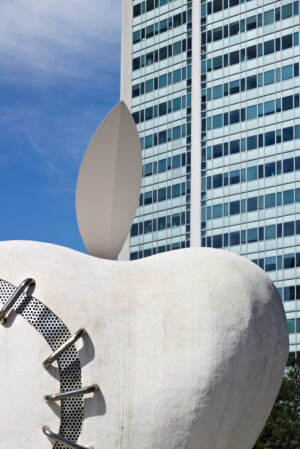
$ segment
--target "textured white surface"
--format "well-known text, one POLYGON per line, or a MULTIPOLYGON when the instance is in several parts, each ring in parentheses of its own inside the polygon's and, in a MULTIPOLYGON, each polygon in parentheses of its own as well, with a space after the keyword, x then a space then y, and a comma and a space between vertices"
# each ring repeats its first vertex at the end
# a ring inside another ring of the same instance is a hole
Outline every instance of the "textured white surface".
POLYGON ((37 431, 38 426, 41 430, 46 421, 54 429, 59 429, 60 419, 60 409, 56 407, 57 414, 43 401, 44 393, 59 391, 60 382, 53 377, 42 367, 41 354, 50 354, 49 346, 39 333, 21 317, 13 313, 13 320, 8 320, 8 327, 1 326, 0 331, 0 386, 1 394, 0 407, 1 449, 32 448, 47 448, 51 446, 41 431, 37 431))
POLYGON ((86 248, 89 254, 106 259, 116 259, 128 235, 137 208, 140 191, 142 175, 142 160, 139 136, 131 114, 124 102, 120 102, 109 114, 98 129, 88 146, 81 165, 77 183, 76 196, 76 210, 79 229, 86 248))
MULTIPOLYGON (((37 280, 35 296, 61 318, 73 334, 80 326, 87 329, 90 339, 86 339, 80 352, 84 385, 98 383, 103 395, 86 401, 84 426, 81 442, 86 444, 92 443, 96 449, 251 449, 270 412, 280 386, 288 351, 288 336, 285 316, 279 295, 267 275, 254 264, 229 252, 200 248, 176 251, 133 262, 116 262, 99 259, 53 245, 31 242, 2 242, 0 246, 0 277, 16 285, 29 276, 37 280)), ((6 421, 5 433, 1 430, 1 445, 7 449, 38 449, 49 447, 47 439, 41 444, 41 424, 57 425, 56 417, 51 420, 42 399, 44 394, 54 392, 54 380, 46 372, 39 379, 40 371, 27 363, 24 370, 24 389, 22 398, 14 397, 15 420, 6 421), (15 422, 30 436, 31 441, 25 447, 15 422), (33 397, 32 408, 28 407, 25 420, 21 405, 33 397)), ((50 353, 45 344, 36 340, 35 350, 32 351, 33 338, 28 340, 25 328, 29 325, 25 322, 12 329, 0 326, 0 384, 1 392, 0 413, 3 418, 14 384, 17 366, 8 356, 7 347, 15 351, 15 360, 20 360, 18 377, 23 369, 22 360, 27 355, 37 368, 50 353), (19 352, 16 348, 15 340, 19 338, 19 352)))

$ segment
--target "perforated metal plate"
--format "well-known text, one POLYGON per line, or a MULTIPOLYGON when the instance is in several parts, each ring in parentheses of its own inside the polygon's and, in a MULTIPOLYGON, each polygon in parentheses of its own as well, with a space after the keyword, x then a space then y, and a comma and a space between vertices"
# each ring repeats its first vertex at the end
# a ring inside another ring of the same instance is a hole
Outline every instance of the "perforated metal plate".
MULTIPOLYGON (((57 350, 61 345, 72 336, 65 324, 49 309, 45 305, 35 298, 27 295, 24 292, 13 307, 14 311, 21 316, 43 336, 53 351, 57 350)), ((76 397, 65 399, 61 401, 61 422, 59 434, 64 437, 73 442, 77 442, 81 432, 84 413, 84 403, 83 396, 76 397)), ((65 392, 82 387, 81 376, 81 365, 76 348, 73 346, 59 357, 58 362, 60 376, 61 392, 65 392)), ((17 288, 4 280, 0 280, 0 303, 4 305, 17 288)), ((67 449, 67 445, 56 443, 53 449, 67 449)))

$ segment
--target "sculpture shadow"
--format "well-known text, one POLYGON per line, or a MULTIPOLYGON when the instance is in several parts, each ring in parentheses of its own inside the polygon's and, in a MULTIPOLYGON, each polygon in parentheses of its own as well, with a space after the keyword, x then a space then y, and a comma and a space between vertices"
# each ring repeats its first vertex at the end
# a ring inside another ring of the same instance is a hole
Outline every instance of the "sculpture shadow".
MULTIPOLYGON (((83 420, 91 417, 102 416, 106 414, 106 403, 103 395, 100 389, 99 389, 89 397, 84 398, 84 416, 83 420)), ((61 409, 60 402, 56 402, 48 401, 47 404, 55 414, 57 417, 61 418, 61 409)))
MULTIPOLYGON (((89 363, 95 358, 95 349, 92 341, 88 333, 85 333, 82 338, 83 346, 77 351, 81 366, 81 369, 87 365, 89 363)), ((48 373, 54 378, 59 381, 60 381, 60 375, 59 368, 56 366, 51 365, 47 369, 48 373)))
POLYGON ((87 398, 85 398, 84 403, 84 419, 97 416, 101 416, 105 415, 107 410, 106 405, 105 399, 102 392, 99 387, 99 389, 91 397, 87 398))
POLYGON ((61 418, 61 405, 60 407, 59 403, 55 402, 47 402, 47 404, 51 409, 56 416, 60 418, 61 418))
POLYGON ((11 328, 15 321, 18 315, 14 310, 11 310, 8 314, 6 319, 4 323, 1 325, 5 328, 11 328))
POLYGON ((82 369, 84 367, 93 360, 94 360, 95 356, 95 348, 93 343, 88 333, 86 331, 82 338, 83 346, 79 349, 78 354, 80 360, 81 366, 82 369))
MULTIPOLYGON (((89 417, 100 416, 104 415, 106 412, 106 403, 103 395, 100 389, 88 397, 84 397, 84 419, 89 417)), ((91 338, 87 332, 82 336, 82 344, 81 348, 77 351, 80 362, 81 370, 89 363, 94 360, 95 356, 95 348, 91 338)), ((58 367, 52 365, 47 368, 48 373, 54 378, 60 382, 60 371, 58 367)), ((49 406, 55 414, 59 417, 61 416, 61 408, 60 403, 52 402, 48 402, 49 406)), ((70 369, 70 366, 67 368, 70 369)))
POLYGON ((49 374, 50 375, 59 382, 60 382, 60 372, 58 367, 52 365, 47 368, 46 369, 49 374))
MULTIPOLYGON (((100 416, 104 415, 107 409, 105 399, 102 392, 99 388, 94 394, 84 399, 84 419, 91 417, 100 416)), ((78 353, 81 365, 81 368, 83 368, 89 363, 93 361, 95 357, 95 348, 91 338, 87 332, 86 332, 82 338, 83 346, 79 349, 78 353)))

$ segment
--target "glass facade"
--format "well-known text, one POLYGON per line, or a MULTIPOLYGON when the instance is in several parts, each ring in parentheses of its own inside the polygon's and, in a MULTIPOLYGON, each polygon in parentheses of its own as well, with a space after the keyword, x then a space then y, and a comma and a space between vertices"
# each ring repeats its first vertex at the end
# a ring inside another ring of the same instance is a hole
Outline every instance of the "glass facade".
POLYGON ((133 0, 132 91, 132 113, 139 132, 143 154, 143 181, 139 205, 130 236, 130 259, 133 260, 154 254, 190 246, 190 211, 191 117, 192 112, 191 95, 192 27, 192 1, 180 0, 141 1, 133 0))
POLYGON ((255 1, 201 0, 201 175, 201 246, 223 248, 245 256, 265 270, 279 289, 286 312, 290 337, 291 359, 300 354, 300 227, 300 173, 299 42, 299 1, 255 1))
POLYGON ((265 270, 279 289, 286 310, 290 340, 290 360, 300 355, 300 146, 299 1, 275 0, 199 0, 200 12, 195 18, 191 0, 132 0, 131 108, 140 136, 143 155, 143 182, 139 205, 130 236, 130 260, 191 246, 191 184, 192 153, 196 150, 200 152, 199 175, 202 190, 197 193, 201 210, 198 232, 202 246, 222 248, 245 256, 265 270), (195 92, 200 89, 198 112, 199 118, 200 140, 196 148, 192 147, 192 109, 198 104, 195 92), (198 42, 192 41, 192 28, 196 21, 200 30, 198 42), (195 55, 200 58, 197 78, 192 65, 195 55))

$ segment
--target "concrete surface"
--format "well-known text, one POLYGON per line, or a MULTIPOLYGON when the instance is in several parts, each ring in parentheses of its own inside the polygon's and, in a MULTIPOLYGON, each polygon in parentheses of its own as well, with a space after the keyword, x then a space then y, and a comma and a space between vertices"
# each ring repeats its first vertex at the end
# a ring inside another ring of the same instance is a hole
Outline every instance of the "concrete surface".
MULTIPOLYGON (((102 393, 85 401, 85 419, 80 443, 86 445, 91 444, 97 449, 251 449, 260 433, 270 412, 280 386, 288 351, 288 337, 285 314, 277 290, 264 272, 250 261, 228 252, 203 248, 195 248, 171 252, 133 262, 116 262, 100 259, 50 244, 17 241, 0 243, 0 278, 17 285, 27 277, 36 278, 37 286, 34 295, 62 319, 72 333, 82 326, 87 329, 88 337, 77 344, 82 364, 83 385, 98 383, 102 393)), ((42 368, 42 362, 49 354, 49 349, 41 336, 18 316, 10 326, 0 326, 0 381, 1 447, 8 449, 44 449, 52 447, 40 428, 47 423, 54 432, 59 430, 59 417, 43 401, 44 394, 57 392, 58 382, 42 368)))

